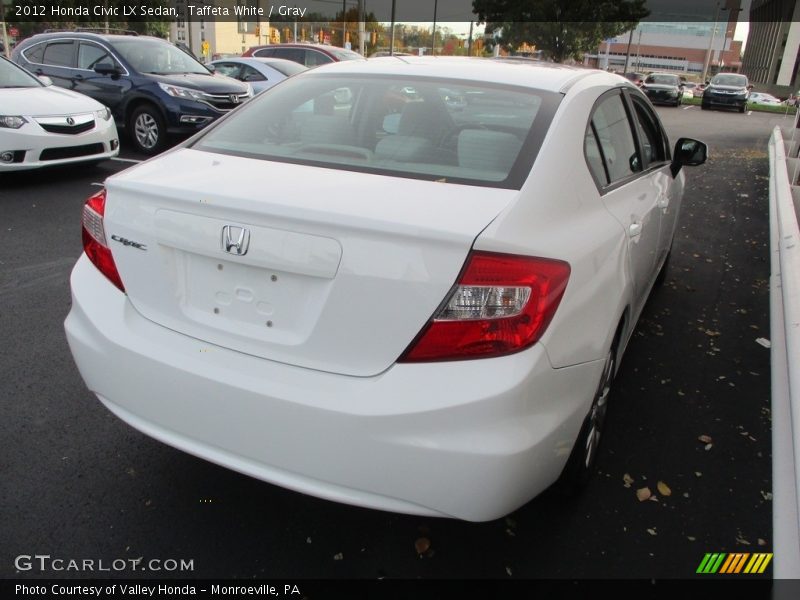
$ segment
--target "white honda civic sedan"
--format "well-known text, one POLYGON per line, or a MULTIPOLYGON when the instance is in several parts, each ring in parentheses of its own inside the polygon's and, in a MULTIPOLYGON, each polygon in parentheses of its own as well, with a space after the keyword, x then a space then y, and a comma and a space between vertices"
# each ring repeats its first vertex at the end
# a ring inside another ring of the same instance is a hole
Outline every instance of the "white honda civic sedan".
POLYGON ((71 350, 86 384, 113 413, 147 435, 202 458, 283 487, 345 503, 393 511, 482 521, 508 514, 560 479, 571 484, 583 482, 593 466, 614 373, 649 293, 666 268, 684 189, 684 166, 704 163, 707 150, 703 142, 681 138, 672 153, 662 126, 645 95, 625 79, 609 73, 537 63, 515 64, 479 59, 401 57, 339 63, 304 72, 266 92, 169 153, 113 176, 84 206, 82 255, 72 273, 73 306, 65 324, 71 350), (465 100, 457 110, 447 104, 442 89, 465 100))
POLYGON ((84 95, 47 84, 0 56, 0 172, 25 170, 62 164, 101 161, 119 154, 119 140, 114 120, 110 110, 98 102, 84 95))

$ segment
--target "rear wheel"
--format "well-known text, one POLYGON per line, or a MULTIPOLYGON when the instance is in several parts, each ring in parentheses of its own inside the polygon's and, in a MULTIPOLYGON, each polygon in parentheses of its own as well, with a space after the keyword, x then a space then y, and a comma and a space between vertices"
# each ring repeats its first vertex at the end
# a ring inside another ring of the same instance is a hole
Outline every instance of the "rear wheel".
POLYGON ((739 109, 740 114, 741 113, 745 113, 746 109, 746 105, 742 105, 739 109))
POLYGON ((586 484, 594 468, 605 421, 611 389, 611 385, 615 375, 617 363, 617 353, 621 332, 621 327, 606 357, 599 383, 588 414, 585 419, 570 456, 558 483, 558 487, 568 494, 576 492, 586 484))

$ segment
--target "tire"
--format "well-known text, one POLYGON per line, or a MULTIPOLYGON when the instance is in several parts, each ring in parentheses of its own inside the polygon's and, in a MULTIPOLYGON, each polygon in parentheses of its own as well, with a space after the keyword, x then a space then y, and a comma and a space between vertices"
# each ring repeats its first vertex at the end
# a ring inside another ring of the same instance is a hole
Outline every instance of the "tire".
POLYGON ((556 485, 565 495, 573 495, 581 490, 588 482, 594 470, 600 440, 605 420, 612 383, 616 372, 617 362, 617 355, 621 334, 621 327, 617 332, 613 343, 607 354, 600 380, 589 411, 584 421, 566 465, 556 485))
POLYGON ((701 109, 703 110, 707 110, 709 108, 708 105, 701 103, 701 109))
POLYGON ((739 110, 740 113, 745 113, 746 111, 746 105, 744 105, 740 107, 739 110))
POLYGON ((158 154, 165 147, 167 135, 164 121, 157 108, 151 105, 142 105, 132 113, 129 124, 129 136, 137 151, 149 155, 158 154))
POLYGON ((655 286, 660 287, 665 283, 667 276, 671 254, 671 249, 670 249, 658 274, 655 280, 655 286))

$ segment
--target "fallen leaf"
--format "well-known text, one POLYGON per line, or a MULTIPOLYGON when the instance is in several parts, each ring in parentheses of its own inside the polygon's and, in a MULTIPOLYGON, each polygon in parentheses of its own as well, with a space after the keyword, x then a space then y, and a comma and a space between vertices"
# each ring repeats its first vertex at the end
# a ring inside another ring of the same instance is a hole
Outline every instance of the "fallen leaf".
POLYGON ((698 440, 704 444, 707 444, 712 442, 713 440, 710 436, 706 435, 699 435, 698 440))
POLYGON ((512 576, 512 571, 510 567, 506 567, 505 569, 508 576, 512 576))
POLYGON ((696 541, 696 537, 692 536, 687 536, 687 539, 690 541, 696 541))
POLYGON ((631 487, 631 485, 634 481, 634 479, 627 473, 626 472, 623 476, 624 487, 629 488, 631 487))
POLYGON ((771 348, 771 341, 765 338, 761 337, 755 340, 758 344, 766 348, 771 348))
POLYGON ((649 487, 645 487, 637 490, 636 495, 639 501, 642 502, 648 500, 652 495, 649 487))
POLYGON ((340 561, 343 560, 343 553, 338 553, 332 558, 336 561, 340 561))
POLYGON ((655 528, 649 528, 648 530, 647 528, 647 533, 651 535, 651 536, 655 536, 657 535, 657 531, 656 533, 655 528))
POLYGON ((713 446, 713 444, 709 443, 705 445, 704 450, 709 451, 713 446))
POLYGON ((430 549, 431 543, 428 538, 423 537, 416 540, 415 545, 415 549, 418 554, 424 554, 430 549))
POLYGON ((766 540, 762 539, 763 538, 758 538, 757 542, 759 546, 766 546, 767 544, 766 540))
POLYGON ((746 545, 750 545, 750 542, 742 537, 741 536, 737 536, 736 541, 739 544, 746 545))
POLYGON ((668 485, 662 481, 658 481, 657 486, 657 488, 659 492, 662 496, 670 496, 672 492, 668 485))

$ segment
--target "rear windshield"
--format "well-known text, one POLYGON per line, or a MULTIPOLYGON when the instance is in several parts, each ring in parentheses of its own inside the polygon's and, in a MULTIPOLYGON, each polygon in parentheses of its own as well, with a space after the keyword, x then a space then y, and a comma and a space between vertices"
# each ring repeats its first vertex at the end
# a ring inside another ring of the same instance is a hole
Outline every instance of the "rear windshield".
POLYGON ((405 177, 518 189, 528 173, 560 99, 560 94, 522 88, 452 80, 310 73, 300 75, 266 92, 211 129, 193 145, 194 149, 270 160, 405 177))

